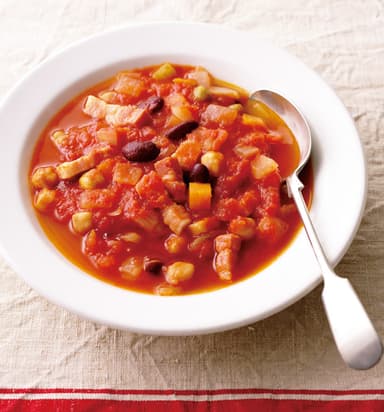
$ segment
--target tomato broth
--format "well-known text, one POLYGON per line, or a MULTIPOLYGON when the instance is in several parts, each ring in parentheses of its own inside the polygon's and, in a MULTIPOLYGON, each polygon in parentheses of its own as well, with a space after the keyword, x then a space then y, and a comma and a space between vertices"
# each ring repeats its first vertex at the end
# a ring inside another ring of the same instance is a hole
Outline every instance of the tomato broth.
MULTIPOLYGON (((292 200, 287 196, 284 178, 296 168, 299 160, 299 148, 293 135, 281 119, 267 107, 249 100, 248 93, 236 85, 217 79, 204 68, 166 63, 161 65, 120 72, 114 77, 83 92, 68 103, 51 119, 39 137, 32 157, 29 176, 31 196, 40 224, 48 237, 66 258, 85 271, 100 279, 127 289, 166 296, 202 292, 226 286, 255 274, 275 260, 290 243, 300 227, 300 219, 292 200)), ((311 203, 313 177, 309 163, 300 176, 305 184, 304 194, 307 204, 311 203)))

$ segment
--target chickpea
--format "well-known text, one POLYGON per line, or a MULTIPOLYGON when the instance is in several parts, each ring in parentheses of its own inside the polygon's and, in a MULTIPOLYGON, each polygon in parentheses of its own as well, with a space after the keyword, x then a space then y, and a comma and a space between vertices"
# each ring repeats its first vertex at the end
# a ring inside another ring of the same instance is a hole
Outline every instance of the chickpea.
POLYGON ((80 234, 84 234, 90 230, 92 226, 92 213, 87 211, 82 211, 84 212, 78 212, 72 215, 71 221, 73 230, 77 233, 80 234))
POLYGON ((231 233, 238 235, 242 239, 250 239, 255 236, 256 230, 256 224, 254 219, 247 217, 241 217, 239 216, 231 221, 228 228, 231 233))
POLYGON ((43 188, 36 196, 34 202, 34 204, 35 208, 41 212, 45 212, 46 211, 50 208, 54 201, 56 196, 56 191, 45 188, 43 188))
POLYGON ((51 188, 55 186, 58 182, 59 178, 54 167, 50 166, 45 167, 41 167, 35 170, 32 175, 31 180, 33 187, 38 189, 47 188, 51 188))
POLYGON ((201 159, 201 163, 208 168, 209 171, 212 176, 218 177, 221 171, 224 164, 224 156, 222 153, 214 151, 209 151, 202 155, 201 159))
POLYGON ((220 224, 220 223, 217 218, 213 217, 207 217, 196 221, 189 225, 189 228, 192 235, 196 236, 201 234, 206 233, 217 228, 220 224))
POLYGON ((86 172, 81 176, 79 180, 79 184, 82 189, 93 189, 99 187, 103 184, 105 180, 103 174, 99 171, 96 169, 92 169, 87 172, 86 172))
POLYGON ((193 276, 195 269, 193 263, 179 261, 172 264, 166 269, 165 273, 165 277, 166 281, 172 285, 177 285, 181 282, 188 280, 193 276))
POLYGON ((186 241, 183 237, 173 234, 172 234, 164 241, 164 246, 167 251, 172 254, 178 254, 184 251, 186 247, 186 241))

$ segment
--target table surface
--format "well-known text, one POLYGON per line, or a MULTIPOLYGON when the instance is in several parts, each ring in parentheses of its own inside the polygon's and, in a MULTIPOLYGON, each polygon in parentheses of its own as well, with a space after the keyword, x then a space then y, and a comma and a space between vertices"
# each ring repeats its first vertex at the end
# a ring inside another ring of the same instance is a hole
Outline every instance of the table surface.
MULTIPOLYGON (((286 310, 248 327, 207 336, 165 337, 146 336, 113 329, 86 321, 50 303, 29 288, 0 257, 0 388, 35 388, 62 388, 128 390, 198 390, 246 389, 335 391, 384 390, 384 361, 369 371, 359 372, 348 369, 341 360, 333 342, 320 301, 320 287, 286 310)), ((384 2, 379 0, 353 2, 348 0, 240 1, 191 1, 90 0, 84 1, 0 0, 0 98, 4 95, 20 77, 55 51, 85 36, 134 21, 171 20, 212 22, 251 32, 257 37, 268 40, 296 55, 323 77, 335 90, 353 117, 362 140, 367 158, 369 185, 367 205, 361 226, 354 241, 336 270, 351 279, 380 334, 384 335, 383 301, 384 287, 384 69, 384 2)), ((2 144, 8 144, 5 136, 1 136, 2 144)))

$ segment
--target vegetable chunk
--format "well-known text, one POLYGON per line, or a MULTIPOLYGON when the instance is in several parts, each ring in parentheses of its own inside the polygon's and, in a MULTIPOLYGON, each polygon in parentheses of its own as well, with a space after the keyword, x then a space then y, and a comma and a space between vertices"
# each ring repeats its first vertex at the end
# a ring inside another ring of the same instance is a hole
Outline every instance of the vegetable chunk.
POLYGON ((207 124, 215 124, 221 127, 226 127, 232 125, 236 119, 237 115, 238 115, 238 111, 227 107, 215 104, 210 104, 203 113, 201 117, 203 122, 207 124))
POLYGON ((189 207, 193 210, 203 210, 210 209, 211 205, 212 192, 210 183, 203 183, 191 182, 189 185, 189 207))
POLYGON ((180 261, 181 262, 176 262, 169 266, 166 271, 165 275, 166 281, 172 285, 177 285, 181 282, 191 279, 194 274, 195 269, 193 264, 188 262, 184 262, 180 261))
POLYGON ((191 219, 188 213, 182 205, 172 204, 166 207, 165 207, 162 213, 164 222, 175 234, 180 235, 187 226, 191 223, 191 219))

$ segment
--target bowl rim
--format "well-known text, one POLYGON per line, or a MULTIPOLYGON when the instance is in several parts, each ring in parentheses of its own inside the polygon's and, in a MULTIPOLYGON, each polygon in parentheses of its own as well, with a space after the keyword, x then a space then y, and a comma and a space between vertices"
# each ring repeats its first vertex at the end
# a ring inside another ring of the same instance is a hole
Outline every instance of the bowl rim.
POLYGON ((338 262, 349 247, 360 225, 367 197, 367 175, 364 151, 352 119, 336 94, 318 75, 289 53, 263 40, 255 39, 251 33, 205 23, 153 22, 130 24, 83 39, 56 52, 21 79, 7 94, 0 105, 0 132, 12 136, 12 143, 0 156, 0 183, 7 195, 0 218, 0 250, 10 265, 31 287, 49 300, 81 316, 96 322, 141 333, 171 335, 186 335, 216 332, 242 326, 267 317, 294 303, 320 283, 321 277, 302 229, 288 249, 274 262, 255 276, 216 291, 168 298, 142 294, 118 288, 82 272, 64 258, 47 239, 33 215, 27 194, 26 160, 31 152, 30 143, 41 125, 81 86, 82 90, 113 73, 126 62, 153 62, 160 58, 178 63, 183 62, 202 61, 217 76, 242 84, 238 79, 254 79, 254 70, 263 78, 262 85, 279 91, 294 101, 300 107, 314 131, 314 166, 315 183, 313 204, 311 214, 332 265, 338 262), (285 84, 289 80, 312 86, 316 90, 318 101, 332 105, 322 109, 323 117, 334 119, 330 109, 337 112, 338 125, 330 127, 319 123, 319 111, 304 88, 298 90, 285 84), (337 210, 340 214, 329 222, 327 215, 332 209, 318 197, 329 192, 342 204, 350 202, 348 210, 337 210), (132 37, 139 36, 141 43, 133 46, 122 60, 118 50, 108 50, 108 44, 120 44, 132 37), (353 161, 354 169, 350 170, 355 186, 338 187, 339 193, 333 186, 345 180, 346 174, 334 166, 338 159, 343 166, 353 161), (252 69, 243 67, 247 63, 254 63, 256 58, 248 53, 250 47, 260 54, 266 55, 271 60, 263 64, 268 67, 252 69), (340 146, 348 141, 349 151, 346 158, 333 159, 334 154, 325 151, 323 139, 340 155, 340 146), (282 277, 281 273, 291 267, 299 256, 302 261, 299 275, 290 273, 293 284, 282 277), (16 237, 12 223, 16 218, 23 229, 23 239, 16 237), (280 71, 271 64, 284 64, 284 78, 277 81, 280 71), (332 161, 332 171, 338 170, 335 182, 331 181, 328 171, 332 161), (330 136, 343 132, 342 143, 333 141, 330 136), (193 35, 205 38, 205 44, 194 44, 193 35), (158 46, 150 44, 155 34, 164 44, 158 46), (124 316, 124 311, 139 310, 140 314, 124 316), (78 66, 65 63, 66 59, 80 62, 78 66), (332 226, 338 222, 340 233, 335 233, 332 226), (15 109, 19 119, 15 127, 15 109), (64 80, 57 85, 56 76, 64 80), (20 105, 27 110, 20 114, 20 105), (151 306, 155 313, 146 313, 151 306), (278 82, 278 87, 273 87, 273 81, 278 82), (229 49, 232 56, 224 55, 229 49), (173 41, 172 48, 166 42, 173 41), (14 162, 19 166, 15 172, 14 162), (297 252, 293 257, 292 250, 297 252))

